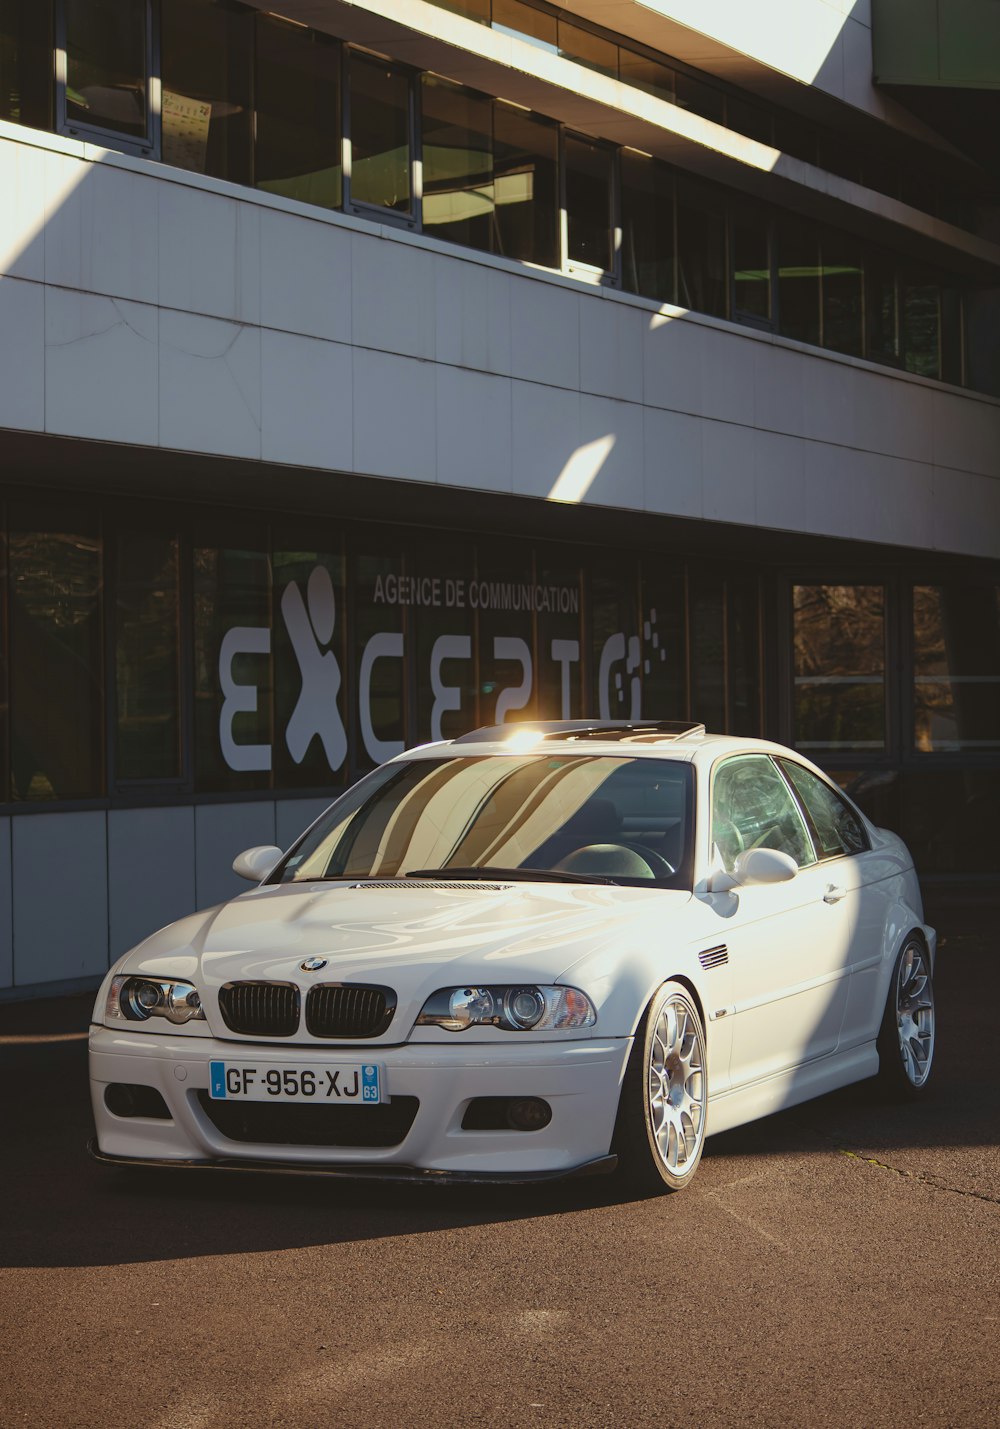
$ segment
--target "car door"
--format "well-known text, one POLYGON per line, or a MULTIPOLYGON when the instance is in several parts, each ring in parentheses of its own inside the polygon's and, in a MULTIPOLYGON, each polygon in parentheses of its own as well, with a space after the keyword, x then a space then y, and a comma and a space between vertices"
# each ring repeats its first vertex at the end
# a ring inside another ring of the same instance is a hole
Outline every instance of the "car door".
POLYGON ((872 1039, 877 1033, 882 1010, 877 987, 884 953, 886 929, 895 887, 877 866, 862 819, 835 787, 796 760, 782 757, 777 761, 789 781, 807 819, 826 886, 823 898, 841 904, 851 934, 849 995, 839 1045, 844 1049, 872 1039))
POLYGON ((726 938, 732 971, 733 1008, 731 1078, 734 1087, 770 1076, 837 1050, 848 994, 852 926, 841 901, 825 901, 830 878, 819 862, 801 810, 778 766, 769 755, 753 753, 726 757, 713 770, 711 793, 711 836, 718 862, 730 873, 741 851, 754 847, 773 847, 792 856, 800 869, 787 883, 736 887, 727 896, 726 938))

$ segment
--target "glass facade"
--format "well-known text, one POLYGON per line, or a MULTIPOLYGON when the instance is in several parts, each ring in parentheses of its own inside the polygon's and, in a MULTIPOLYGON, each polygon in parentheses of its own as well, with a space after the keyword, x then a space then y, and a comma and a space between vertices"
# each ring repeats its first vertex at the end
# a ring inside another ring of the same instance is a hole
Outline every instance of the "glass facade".
POLYGON ((657 556, 468 534, 464 537, 370 524, 218 512, 208 508, 75 508, 69 499, 42 506, 14 499, 6 507, 7 618, 0 650, 7 673, 10 762, 5 798, 11 804, 128 797, 157 791, 168 797, 333 789, 407 746, 513 718, 689 717, 718 690, 708 717, 715 728, 754 734, 760 727, 759 615, 756 582, 749 572, 741 584, 722 571, 709 588, 709 635, 685 562, 665 572, 657 556), (744 634, 726 639, 724 623, 744 634), (688 629, 688 607, 699 612, 688 629))
MULTIPOLYGON (((491 96, 355 48, 298 24, 229 0, 130 0, 124 5, 58 0, 31 8, 24 0, 0 0, 0 114, 47 127, 52 98, 52 16, 66 47, 66 75, 54 86, 60 125, 70 132, 159 157, 167 163, 322 207, 398 222, 450 242, 563 271, 584 272, 644 297, 767 329, 797 340, 894 366, 925 377, 996 390, 996 373, 981 356, 993 346, 985 291, 851 235, 746 197, 491 96), (159 80, 159 121, 149 102, 159 80)), ((894 174, 899 165, 876 166, 819 138, 804 120, 799 133, 777 110, 579 23, 519 0, 457 0, 451 8, 764 142, 779 139, 855 178, 894 174)), ((924 173, 921 192, 933 191, 932 177, 924 173)))
MULTIPOLYGON (((331 519, 77 498, 54 493, 42 504, 13 495, 0 510, 3 609, 0 621, 0 748, 8 751, 0 792, 7 809, 332 793, 406 747, 496 722, 584 717, 697 720, 716 732, 776 737, 824 766, 870 815, 908 838, 923 873, 988 873, 996 836, 986 811, 1000 792, 1000 582, 969 574, 929 583, 902 575, 838 583, 788 577, 767 565, 675 556, 650 548, 621 549, 331 519), (787 593, 787 646, 775 609, 787 593)), ((813 816, 842 826, 834 808, 813 816)))

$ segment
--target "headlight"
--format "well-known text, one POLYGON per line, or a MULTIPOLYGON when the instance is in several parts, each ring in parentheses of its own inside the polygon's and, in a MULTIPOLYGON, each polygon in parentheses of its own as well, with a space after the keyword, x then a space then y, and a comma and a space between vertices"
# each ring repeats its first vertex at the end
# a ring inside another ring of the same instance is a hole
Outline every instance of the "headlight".
POLYGON ((118 976, 113 979, 109 991, 105 1011, 106 1017, 116 1020, 145 1021, 154 1016, 161 1016, 176 1024, 182 1024, 195 1019, 205 1020, 200 996, 193 984, 184 980, 158 979, 139 976, 118 976))
POLYGON ((433 1025, 457 1032, 473 1026, 488 1025, 510 1031, 569 1029, 593 1026, 596 1021, 596 1012, 588 997, 578 989, 559 986, 508 985, 479 987, 471 986, 439 989, 428 998, 417 1020, 417 1025, 433 1025))

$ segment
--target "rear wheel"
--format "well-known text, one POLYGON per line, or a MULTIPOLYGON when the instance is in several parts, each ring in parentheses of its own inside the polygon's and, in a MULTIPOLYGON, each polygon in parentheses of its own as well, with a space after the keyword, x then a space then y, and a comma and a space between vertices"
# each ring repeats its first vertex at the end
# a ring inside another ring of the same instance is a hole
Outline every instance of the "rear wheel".
POLYGON ((884 1090, 897 1096, 914 1097, 923 1091, 931 1077, 936 1033, 936 1016, 929 953, 922 938, 913 935, 906 941, 897 958, 890 983, 884 1015, 877 1043, 880 1062, 878 1082, 884 1090))
POLYGON ((700 1014, 688 989, 678 982, 665 982, 651 1002, 635 1038, 623 1082, 614 1142, 620 1161, 620 1177, 629 1189, 643 1194, 682 1189, 692 1180, 703 1150, 707 1109, 707 1063, 705 1037, 700 1014))

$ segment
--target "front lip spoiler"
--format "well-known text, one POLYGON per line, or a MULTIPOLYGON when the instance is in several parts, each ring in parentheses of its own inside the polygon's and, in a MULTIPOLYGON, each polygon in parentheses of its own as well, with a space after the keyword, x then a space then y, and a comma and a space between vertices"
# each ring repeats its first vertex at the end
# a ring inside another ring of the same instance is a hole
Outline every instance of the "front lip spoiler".
POLYGON ((319 1177, 449 1185, 533 1184, 610 1174, 617 1168, 619 1158, 611 1153, 566 1170, 527 1172, 497 1172, 453 1171, 401 1165, 329 1165, 322 1163, 289 1163, 277 1164, 261 1160, 226 1158, 192 1159, 179 1158, 161 1159, 109 1155, 100 1150, 95 1139, 91 1139, 86 1147, 92 1158, 103 1164, 124 1167, 142 1167, 156 1169, 196 1169, 258 1173, 282 1176, 319 1177))

